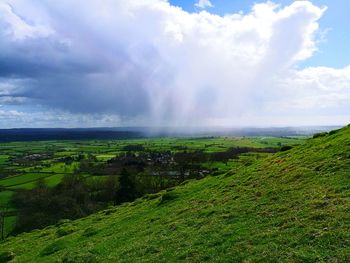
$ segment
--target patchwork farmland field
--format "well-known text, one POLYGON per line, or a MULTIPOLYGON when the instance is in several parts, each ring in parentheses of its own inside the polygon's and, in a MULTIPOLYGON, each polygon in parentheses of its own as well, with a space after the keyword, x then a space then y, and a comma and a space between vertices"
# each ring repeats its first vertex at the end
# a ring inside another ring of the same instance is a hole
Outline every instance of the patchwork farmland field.
MULTIPOLYGON (((259 149, 278 149, 286 145, 296 145, 304 142, 303 137, 236 137, 205 137, 201 138, 162 138, 140 139, 114 140, 56 141, 10 142, 0 144, 0 211, 12 211, 16 209, 12 204, 11 197, 16 193, 35 188, 42 179, 48 187, 56 187, 66 175, 80 175, 91 181, 106 181, 112 174, 117 176, 121 171, 117 168, 106 169, 106 165, 113 162, 114 158, 133 155, 135 160, 144 159, 144 162, 152 162, 152 169, 145 168, 142 172, 131 170, 135 173, 141 174, 140 184, 145 184, 147 176, 154 177, 160 176, 175 177, 178 172, 174 163, 170 168, 167 158, 172 158, 176 155, 187 154, 182 161, 196 163, 196 168, 188 167, 183 172, 187 177, 181 179, 201 178, 207 174, 220 174, 224 173, 239 163, 249 162, 254 159, 262 157, 270 153, 262 152, 259 149), (248 149, 241 153, 239 160, 228 151, 233 148, 248 149), (157 175, 153 168, 158 165, 163 170, 157 175), (194 159, 185 159, 191 158, 191 154, 201 153, 202 155, 194 159), (215 160, 206 156, 217 156, 215 160), (229 156, 220 157, 225 153, 229 154, 229 156), (254 154, 251 149, 258 149, 254 154), (152 158, 157 158, 154 164, 152 158), (156 152, 158 157, 153 157, 156 152)), ((5 218, 6 235, 10 233, 14 226, 15 217, 5 218)), ((179 183, 169 179, 162 187, 171 186, 179 183)), ((154 192, 157 190, 146 190, 154 192)))

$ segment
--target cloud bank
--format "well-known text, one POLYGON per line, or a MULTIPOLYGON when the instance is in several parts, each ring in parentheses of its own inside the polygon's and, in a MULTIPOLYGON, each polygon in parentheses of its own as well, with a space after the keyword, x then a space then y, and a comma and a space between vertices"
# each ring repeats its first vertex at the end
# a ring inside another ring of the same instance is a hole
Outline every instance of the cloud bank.
POLYGON ((50 1, 0 0, 0 127, 12 126, 11 116, 15 115, 17 125, 33 125, 33 118, 43 126, 61 125, 57 116, 69 120, 63 124, 67 126, 94 125, 114 126, 123 125, 177 126, 196 125, 223 125, 227 126, 254 125, 278 125, 331 124, 335 120, 346 123, 350 111, 347 106, 350 102, 350 67, 339 69, 324 67, 298 69, 298 64, 312 56, 317 50, 318 21, 326 10, 307 1, 297 1, 285 7, 270 2, 254 5, 250 13, 219 16, 203 11, 196 13, 189 13, 163 0, 149 0, 127 1, 118 0, 96 1, 50 1))

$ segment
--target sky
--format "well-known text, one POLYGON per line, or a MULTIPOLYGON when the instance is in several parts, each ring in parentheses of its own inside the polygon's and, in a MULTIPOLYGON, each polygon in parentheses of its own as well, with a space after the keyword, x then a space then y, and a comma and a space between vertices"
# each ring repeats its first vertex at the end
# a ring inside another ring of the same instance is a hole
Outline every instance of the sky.
POLYGON ((332 125, 344 125, 350 122, 350 28, 346 11, 350 9, 350 1, 332 0, 299 1, 185 0, 137 0, 133 1, 117 0, 62 1, 36 0, 0 0, 0 128, 29 127, 114 127, 123 126, 184 127, 212 126, 237 127, 248 126, 253 127, 332 125))

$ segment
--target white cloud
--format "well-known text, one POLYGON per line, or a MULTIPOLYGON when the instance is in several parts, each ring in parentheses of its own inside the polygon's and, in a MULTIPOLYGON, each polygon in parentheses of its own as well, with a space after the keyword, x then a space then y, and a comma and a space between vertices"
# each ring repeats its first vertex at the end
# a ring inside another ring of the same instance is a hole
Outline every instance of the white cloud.
POLYGON ((213 7, 212 3, 208 0, 199 0, 196 4, 195 2, 195 6, 200 8, 204 9, 208 7, 213 7))
POLYGON ((325 67, 312 67, 301 70, 296 70, 288 72, 285 76, 281 76, 279 82, 275 85, 281 88, 283 95, 284 96, 275 98, 276 106, 283 108, 305 111, 312 115, 317 115, 317 112, 324 109, 327 111, 331 112, 338 109, 339 111, 350 115, 350 109, 346 106, 350 105, 350 66, 344 68, 340 69, 325 67))
POLYGON ((43 1, 29 2, 24 0, 0 1, 0 44, 3 48, 0 58, 0 83, 11 83, 11 89, 6 86, 6 103, 11 103, 11 94, 20 98, 27 97, 26 103, 38 104, 76 116, 80 114, 118 116, 116 123, 144 120, 150 125, 254 125, 261 122, 285 125, 299 119, 314 121, 322 119, 339 120, 350 114, 345 105, 349 102, 349 69, 317 68, 297 69, 298 63, 311 57, 317 49, 315 37, 319 27, 318 22, 325 10, 307 1, 296 1, 285 7, 268 2, 255 5, 250 13, 219 16, 203 11, 199 13, 190 13, 171 5, 165 0, 111 1, 43 1))
POLYGON ((17 15, 12 11, 12 6, 4 2, 0 2, 0 15, 1 13, 0 22, 3 26, 4 24, 4 29, 3 33, 10 35, 7 37, 12 37, 17 40, 19 40, 30 37, 47 37, 52 33, 50 29, 44 26, 39 24, 40 25, 33 26, 23 20, 17 15))

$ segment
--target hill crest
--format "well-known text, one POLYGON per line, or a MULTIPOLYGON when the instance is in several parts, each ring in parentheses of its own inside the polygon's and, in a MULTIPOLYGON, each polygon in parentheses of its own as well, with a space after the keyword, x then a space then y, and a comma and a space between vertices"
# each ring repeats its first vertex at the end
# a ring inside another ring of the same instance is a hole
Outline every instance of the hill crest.
POLYGON ((243 261, 254 262, 258 261, 271 262, 281 261, 304 262, 346 262, 350 260, 350 235, 348 229, 350 229, 350 126, 310 139, 304 144, 253 163, 243 164, 224 175, 209 177, 138 199, 134 202, 111 208, 82 219, 73 221, 65 220, 54 226, 10 238, 1 244, 2 258, 13 257, 16 262, 51 262, 56 260, 64 262, 144 262, 158 261, 163 262, 187 260, 196 262, 229 261, 239 262, 243 261))

